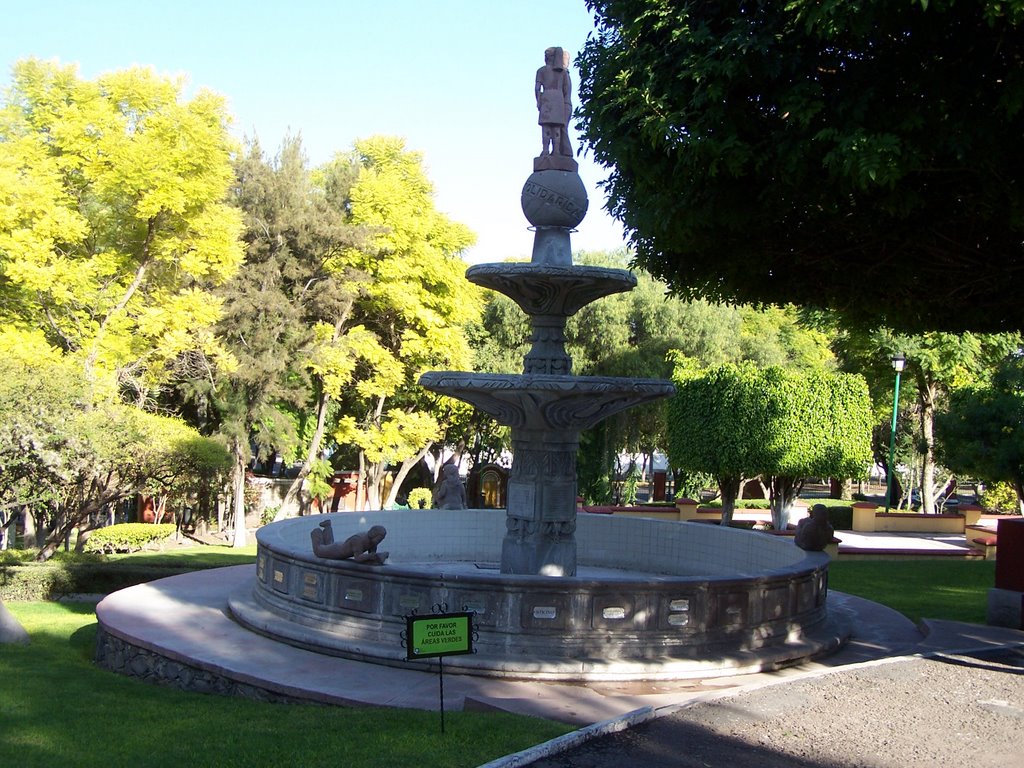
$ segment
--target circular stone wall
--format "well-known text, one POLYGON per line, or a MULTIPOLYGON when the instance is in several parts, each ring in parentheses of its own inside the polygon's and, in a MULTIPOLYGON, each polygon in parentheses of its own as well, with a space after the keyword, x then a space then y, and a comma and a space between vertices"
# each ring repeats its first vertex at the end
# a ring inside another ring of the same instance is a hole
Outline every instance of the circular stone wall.
POLYGON ((313 557, 309 536, 323 517, 300 517, 268 525, 258 530, 257 583, 230 598, 232 614, 247 627, 291 644, 331 654, 395 665, 407 665, 402 639, 407 614, 431 614, 437 606, 475 612, 475 654, 446 657, 444 667, 455 673, 567 680, 666 679, 734 673, 775 667, 824 652, 842 641, 831 632, 818 632, 826 641, 812 638, 826 623, 827 554, 802 552, 788 539, 737 529, 691 523, 580 514, 577 529, 579 574, 572 578, 502 575, 497 571, 506 516, 503 510, 402 510, 330 514, 336 541, 378 524, 389 530, 382 549, 392 553, 386 566, 372 566, 313 557))

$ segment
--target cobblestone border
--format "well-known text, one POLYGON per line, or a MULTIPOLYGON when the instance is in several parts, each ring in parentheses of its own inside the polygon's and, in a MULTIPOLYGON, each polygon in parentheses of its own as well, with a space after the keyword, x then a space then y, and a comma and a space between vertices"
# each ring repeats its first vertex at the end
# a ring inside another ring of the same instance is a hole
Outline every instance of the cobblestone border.
POLYGON ((103 669, 147 682, 192 692, 230 696, 268 703, 293 703, 316 704, 314 700, 285 695, 262 687, 240 682, 222 674, 170 658, 161 654, 135 645, 111 634, 100 625, 97 630, 95 661, 103 669))

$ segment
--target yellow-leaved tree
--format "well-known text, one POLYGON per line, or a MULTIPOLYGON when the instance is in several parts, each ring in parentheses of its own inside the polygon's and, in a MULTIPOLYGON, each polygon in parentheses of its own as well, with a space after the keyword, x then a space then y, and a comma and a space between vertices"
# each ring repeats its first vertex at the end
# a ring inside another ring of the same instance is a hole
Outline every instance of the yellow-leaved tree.
POLYGON ((222 98, 204 90, 186 102, 182 98, 183 81, 164 78, 145 68, 104 74, 94 81, 80 79, 74 67, 31 59, 15 64, 12 85, 0 105, 0 317, 7 325, 43 329, 50 345, 80 359, 87 381, 99 383, 107 372, 115 375, 118 386, 141 402, 160 379, 169 360, 191 347, 215 348, 210 326, 217 319, 219 306, 207 289, 232 275, 242 262, 240 213, 223 202, 232 178, 227 112, 222 98))
POLYGON ((105 74, 92 81, 80 78, 75 67, 31 59, 15 64, 10 87, 0 99, 0 330, 0 349, 24 352, 26 359, 47 361, 50 370, 75 381, 75 398, 34 398, 25 407, 73 409, 75 414, 39 419, 33 430, 73 417, 82 450, 63 440, 67 458, 96 456, 100 459, 78 463, 76 472, 53 472, 50 478, 47 552, 74 527, 87 528, 101 507, 142 487, 152 453, 199 436, 177 422, 160 425, 160 417, 142 413, 174 361, 187 351, 199 349, 231 366, 230 355, 223 354, 212 330, 221 306, 210 290, 239 270, 243 257, 240 214, 224 202, 231 182, 229 119, 222 98, 204 90, 185 100, 182 79, 169 79, 139 68, 105 74), (75 493, 73 487, 101 489, 96 495, 75 493))
POLYGON ((356 142, 353 154, 360 170, 351 191, 351 221, 374 232, 370 247, 348 254, 351 264, 369 277, 353 310, 353 321, 366 332, 358 341, 361 365, 342 401, 342 416, 336 435, 339 444, 358 447, 360 475, 369 508, 391 507, 403 479, 442 434, 436 399, 415 383, 422 372, 433 369, 469 370, 472 357, 465 333, 467 325, 480 317, 482 293, 465 279, 461 252, 475 241, 472 231, 435 209, 432 186, 424 171, 422 155, 408 150, 400 138, 379 136, 356 142), (393 482, 386 493, 386 478, 390 475, 393 482))

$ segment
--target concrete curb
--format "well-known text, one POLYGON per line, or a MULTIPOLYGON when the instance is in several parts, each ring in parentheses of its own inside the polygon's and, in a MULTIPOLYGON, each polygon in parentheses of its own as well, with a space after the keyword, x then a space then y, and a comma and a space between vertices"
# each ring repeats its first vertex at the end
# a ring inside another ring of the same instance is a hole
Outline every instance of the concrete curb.
POLYGON ((528 765, 538 760, 563 752, 580 745, 594 738, 628 729, 659 716, 658 712, 652 707, 643 707, 621 716, 593 724, 519 752, 507 755, 482 765, 477 768, 515 768, 528 765))

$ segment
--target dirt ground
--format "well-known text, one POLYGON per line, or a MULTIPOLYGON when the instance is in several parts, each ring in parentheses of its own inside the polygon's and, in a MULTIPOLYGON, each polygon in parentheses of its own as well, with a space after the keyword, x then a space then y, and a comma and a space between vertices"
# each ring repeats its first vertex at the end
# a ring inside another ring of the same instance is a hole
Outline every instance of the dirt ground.
POLYGON ((621 768, 632 765, 647 768, 817 768, 909 768, 941 766, 970 766, 974 768, 1018 768, 1024 765, 1024 648, 976 654, 892 661, 771 686, 716 701, 698 704, 626 731, 594 739, 580 747, 533 763, 534 768, 621 768))

